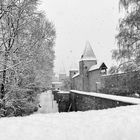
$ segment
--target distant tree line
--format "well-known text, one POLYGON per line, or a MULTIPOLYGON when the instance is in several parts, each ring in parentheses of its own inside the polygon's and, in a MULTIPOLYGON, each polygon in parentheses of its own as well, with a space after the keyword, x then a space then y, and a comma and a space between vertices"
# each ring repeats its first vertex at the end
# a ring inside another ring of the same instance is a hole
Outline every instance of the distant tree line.
POLYGON ((56 35, 54 25, 46 19, 45 15, 41 12, 37 10, 39 0, 0 0, 0 116, 11 116, 26 115, 31 113, 37 110, 37 94, 43 89, 49 87, 53 70, 54 52, 53 47, 55 43, 55 39, 56 35))

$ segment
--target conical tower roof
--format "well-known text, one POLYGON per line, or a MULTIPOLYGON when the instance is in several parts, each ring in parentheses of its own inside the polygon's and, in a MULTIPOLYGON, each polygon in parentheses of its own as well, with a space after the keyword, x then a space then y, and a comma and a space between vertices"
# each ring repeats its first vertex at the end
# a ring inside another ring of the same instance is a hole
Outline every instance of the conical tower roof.
POLYGON ((85 47, 85 49, 81 57, 81 61, 86 60, 96 60, 96 57, 91 46, 89 42, 87 40, 85 47))
POLYGON ((66 74, 66 73, 63 61, 62 61, 60 65, 59 75, 60 74, 66 74))
POLYGON ((77 63, 73 62, 70 67, 70 70, 77 70, 78 69, 76 64, 77 63))

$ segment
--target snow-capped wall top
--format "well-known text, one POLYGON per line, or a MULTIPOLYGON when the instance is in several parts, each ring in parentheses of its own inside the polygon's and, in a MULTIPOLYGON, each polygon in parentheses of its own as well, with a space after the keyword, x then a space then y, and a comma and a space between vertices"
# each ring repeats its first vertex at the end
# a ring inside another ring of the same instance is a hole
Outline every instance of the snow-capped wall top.
POLYGON ((140 106, 140 99, 138 98, 129 97, 114 95, 99 93, 91 92, 87 92, 75 90, 71 90, 72 93, 75 93, 83 95, 87 95, 96 97, 101 98, 107 99, 110 100, 118 101, 128 103, 133 104, 136 105, 134 104, 139 104, 140 106))

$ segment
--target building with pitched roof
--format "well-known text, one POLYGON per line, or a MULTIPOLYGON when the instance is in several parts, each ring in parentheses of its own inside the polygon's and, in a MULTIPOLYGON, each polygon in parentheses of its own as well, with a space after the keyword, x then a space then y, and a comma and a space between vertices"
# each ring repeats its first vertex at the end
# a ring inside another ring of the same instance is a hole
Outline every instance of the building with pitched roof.
POLYGON ((81 56, 79 63, 79 72, 75 71, 70 71, 71 88, 72 89, 84 91, 92 91, 96 92, 100 89, 101 81, 101 76, 106 74, 107 73, 106 68, 107 70, 107 65, 106 67, 105 63, 98 64, 97 61, 96 57, 91 46, 89 42, 86 42, 85 48, 83 54, 81 56))

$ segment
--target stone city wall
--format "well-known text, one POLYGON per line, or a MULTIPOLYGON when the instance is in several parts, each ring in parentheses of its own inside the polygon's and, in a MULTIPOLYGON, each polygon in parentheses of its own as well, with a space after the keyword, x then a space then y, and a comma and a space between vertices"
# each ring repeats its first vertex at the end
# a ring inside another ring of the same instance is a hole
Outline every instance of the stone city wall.
POLYGON ((82 111, 95 110, 111 108, 122 106, 138 104, 140 104, 140 99, 136 98, 126 97, 121 96, 109 95, 98 93, 87 92, 77 91, 72 90, 70 93, 66 92, 61 92, 63 91, 57 92, 53 92, 54 96, 54 98, 57 102, 58 104, 59 112, 63 112, 78 111, 82 111))

